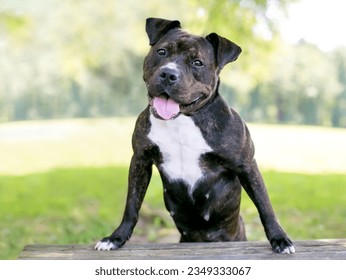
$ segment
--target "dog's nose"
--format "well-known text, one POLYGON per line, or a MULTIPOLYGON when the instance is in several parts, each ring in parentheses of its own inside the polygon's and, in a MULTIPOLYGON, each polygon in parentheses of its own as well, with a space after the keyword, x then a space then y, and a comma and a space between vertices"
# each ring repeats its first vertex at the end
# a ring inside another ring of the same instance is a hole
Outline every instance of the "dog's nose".
POLYGON ((179 74, 177 70, 172 68, 165 67, 163 68, 162 68, 160 73, 159 75, 161 82, 165 84, 166 85, 171 85, 175 83, 178 79, 179 74))

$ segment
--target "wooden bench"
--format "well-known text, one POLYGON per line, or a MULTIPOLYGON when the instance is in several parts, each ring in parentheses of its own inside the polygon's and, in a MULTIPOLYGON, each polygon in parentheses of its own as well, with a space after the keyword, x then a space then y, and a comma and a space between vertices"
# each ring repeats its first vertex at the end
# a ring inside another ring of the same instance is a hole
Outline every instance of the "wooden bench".
POLYGON ((156 243, 136 244, 127 243, 123 248, 113 251, 98 251, 94 250, 93 245, 27 245, 19 256, 19 259, 40 259, 67 260, 71 259, 86 260, 112 260, 116 259, 131 260, 148 260, 152 259, 163 260, 167 260, 174 259, 178 260, 187 259, 191 260, 196 259, 209 259, 214 260, 219 259, 242 260, 305 260, 323 260, 327 259, 336 260, 346 260, 346 239, 334 239, 332 240, 319 240, 295 241, 296 253, 288 255, 284 254, 276 254, 272 252, 269 243, 265 241, 233 242, 213 243, 180 243, 160 244, 156 243))

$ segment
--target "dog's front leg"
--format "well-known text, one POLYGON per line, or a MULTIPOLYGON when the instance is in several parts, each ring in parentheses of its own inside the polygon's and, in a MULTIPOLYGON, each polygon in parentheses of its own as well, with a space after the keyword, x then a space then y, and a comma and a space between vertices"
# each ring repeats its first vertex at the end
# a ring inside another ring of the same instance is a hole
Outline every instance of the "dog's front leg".
POLYGON ((147 189, 151 178, 152 170, 152 164, 150 160, 134 155, 132 158, 129 173, 129 179, 127 199, 124 213, 122 221, 119 227, 109 236, 104 238, 96 244, 95 249, 100 250, 113 250, 118 248, 122 246, 131 236, 134 228, 138 220, 139 214, 140 209, 147 189))
POLYGON ((266 235, 274 251, 278 253, 294 253, 295 249, 292 242, 288 237, 285 232, 279 224, 277 220, 268 195, 262 176, 258 168, 257 164, 254 159, 252 162, 243 166, 239 177, 242 184, 247 193, 254 203, 258 210, 260 217, 262 223, 264 227, 266 235))

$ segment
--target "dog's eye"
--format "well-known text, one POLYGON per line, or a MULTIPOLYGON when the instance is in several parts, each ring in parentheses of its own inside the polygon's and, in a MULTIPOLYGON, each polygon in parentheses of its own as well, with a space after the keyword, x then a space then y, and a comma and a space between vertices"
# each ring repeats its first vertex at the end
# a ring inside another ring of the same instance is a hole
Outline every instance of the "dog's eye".
POLYGON ((164 49, 158 49, 157 52, 158 55, 161 56, 165 56, 166 54, 166 50, 164 49))
POLYGON ((203 65, 202 61, 198 60, 194 60, 196 61, 193 61, 192 65, 193 63, 193 66, 198 67, 202 67, 203 65))

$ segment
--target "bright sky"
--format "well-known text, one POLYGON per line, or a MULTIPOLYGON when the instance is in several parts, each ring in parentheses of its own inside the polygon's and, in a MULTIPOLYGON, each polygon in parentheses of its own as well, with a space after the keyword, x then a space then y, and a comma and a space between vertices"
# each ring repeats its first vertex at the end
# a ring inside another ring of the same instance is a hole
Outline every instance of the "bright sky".
POLYGON ((290 6, 289 11, 289 18, 280 22, 282 32, 282 36, 287 40, 291 42, 296 42, 303 37, 307 41, 318 45, 323 51, 328 51, 339 45, 346 46, 346 0, 300 0, 299 2, 290 6))

